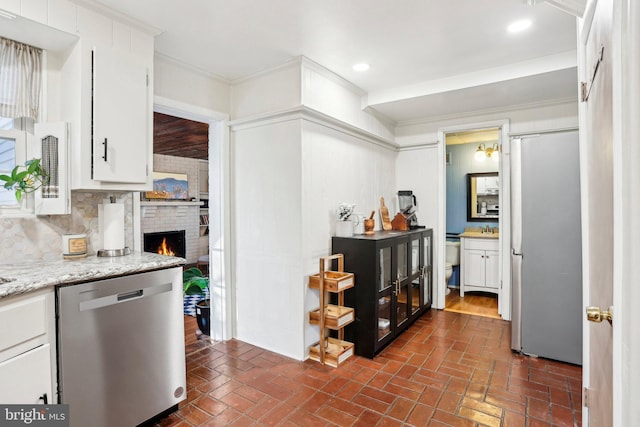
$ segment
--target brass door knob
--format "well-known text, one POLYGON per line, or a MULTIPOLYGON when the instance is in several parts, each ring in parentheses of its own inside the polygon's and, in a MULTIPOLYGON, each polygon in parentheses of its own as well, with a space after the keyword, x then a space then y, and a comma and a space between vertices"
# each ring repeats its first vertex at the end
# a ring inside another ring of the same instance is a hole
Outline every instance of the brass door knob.
POLYGON ((602 309, 598 307, 587 307, 586 310, 587 320, 593 322, 599 323, 603 321, 603 320, 607 320, 611 325, 612 321, 612 316, 613 314, 611 306, 608 311, 602 309))

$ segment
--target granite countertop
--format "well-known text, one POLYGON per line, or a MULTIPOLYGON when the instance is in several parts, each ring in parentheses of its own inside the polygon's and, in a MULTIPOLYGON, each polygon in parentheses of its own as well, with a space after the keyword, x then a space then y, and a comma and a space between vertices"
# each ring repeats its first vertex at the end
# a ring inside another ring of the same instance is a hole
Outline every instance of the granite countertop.
POLYGON ((99 257, 92 255, 77 259, 62 259, 54 261, 40 261, 21 264, 5 265, 0 265, 0 299, 5 297, 29 292, 48 287, 65 284, 74 284, 155 270, 181 266, 187 262, 182 258, 135 251, 129 255, 114 257, 99 257), (5 279, 14 279, 6 283, 5 279))
POLYGON ((475 231, 466 231, 460 234, 459 233, 459 237, 464 238, 477 238, 494 239, 498 239, 499 237, 499 233, 486 233, 475 231))

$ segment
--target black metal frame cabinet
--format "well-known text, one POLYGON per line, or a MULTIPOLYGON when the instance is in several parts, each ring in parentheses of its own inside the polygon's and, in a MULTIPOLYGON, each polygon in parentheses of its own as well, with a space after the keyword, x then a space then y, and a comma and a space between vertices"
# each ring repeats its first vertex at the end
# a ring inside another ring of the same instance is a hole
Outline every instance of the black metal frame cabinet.
POLYGON ((345 291, 345 305, 355 308, 355 321, 345 328, 345 336, 348 341, 355 343, 355 353, 361 356, 372 358, 427 310, 431 308, 432 298, 432 242, 433 234, 431 229, 418 229, 409 231, 380 231, 370 235, 356 235, 352 237, 332 237, 332 252, 344 254, 344 270, 354 273, 357 286, 345 291))

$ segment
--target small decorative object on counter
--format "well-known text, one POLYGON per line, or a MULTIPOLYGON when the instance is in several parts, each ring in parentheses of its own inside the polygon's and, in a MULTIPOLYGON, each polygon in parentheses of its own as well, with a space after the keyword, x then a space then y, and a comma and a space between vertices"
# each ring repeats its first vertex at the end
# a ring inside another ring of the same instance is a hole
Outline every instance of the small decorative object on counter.
POLYGON ((404 214, 398 212, 391 222, 393 231, 394 230, 402 231, 406 231, 409 230, 409 227, 407 219, 404 214))
POLYGON ((380 202, 381 204, 380 209, 380 213, 382 221, 382 224, 383 230, 387 231, 392 229, 391 221, 390 220, 388 208, 386 207, 383 196, 382 198, 381 196, 380 202))
POLYGON ((364 234, 364 222, 366 218, 364 214, 359 213, 355 213, 352 215, 353 229, 353 233, 356 234, 364 234))
POLYGON ((64 234, 62 237, 62 246, 63 258, 67 259, 71 259, 85 257, 87 256, 87 238, 86 234, 64 234))
POLYGON ((336 230, 335 235, 339 237, 349 237, 353 236, 353 224, 351 218, 355 208, 355 204, 342 203, 337 208, 337 212, 336 230))
POLYGON ((370 217, 364 220, 364 224, 365 234, 369 235, 374 234, 375 221, 374 217, 375 213, 375 210, 373 210, 370 215, 370 217))
POLYGON ((355 208, 355 204, 341 203, 338 207, 337 212, 338 220, 341 221, 348 221, 353 213, 355 208))

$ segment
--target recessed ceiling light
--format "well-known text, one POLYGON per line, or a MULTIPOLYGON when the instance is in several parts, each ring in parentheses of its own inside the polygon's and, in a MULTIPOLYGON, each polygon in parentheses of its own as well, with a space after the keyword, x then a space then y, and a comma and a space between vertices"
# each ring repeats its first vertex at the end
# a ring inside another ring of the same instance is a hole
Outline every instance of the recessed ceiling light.
POLYGON ((366 71, 370 69, 370 65, 366 63, 357 63, 359 64, 354 64, 352 68, 355 71, 361 72, 366 71))
POLYGON ((532 24, 530 20, 519 20, 521 21, 516 21, 510 24, 507 28, 508 31, 514 33, 523 31, 531 26, 531 24, 532 24))

